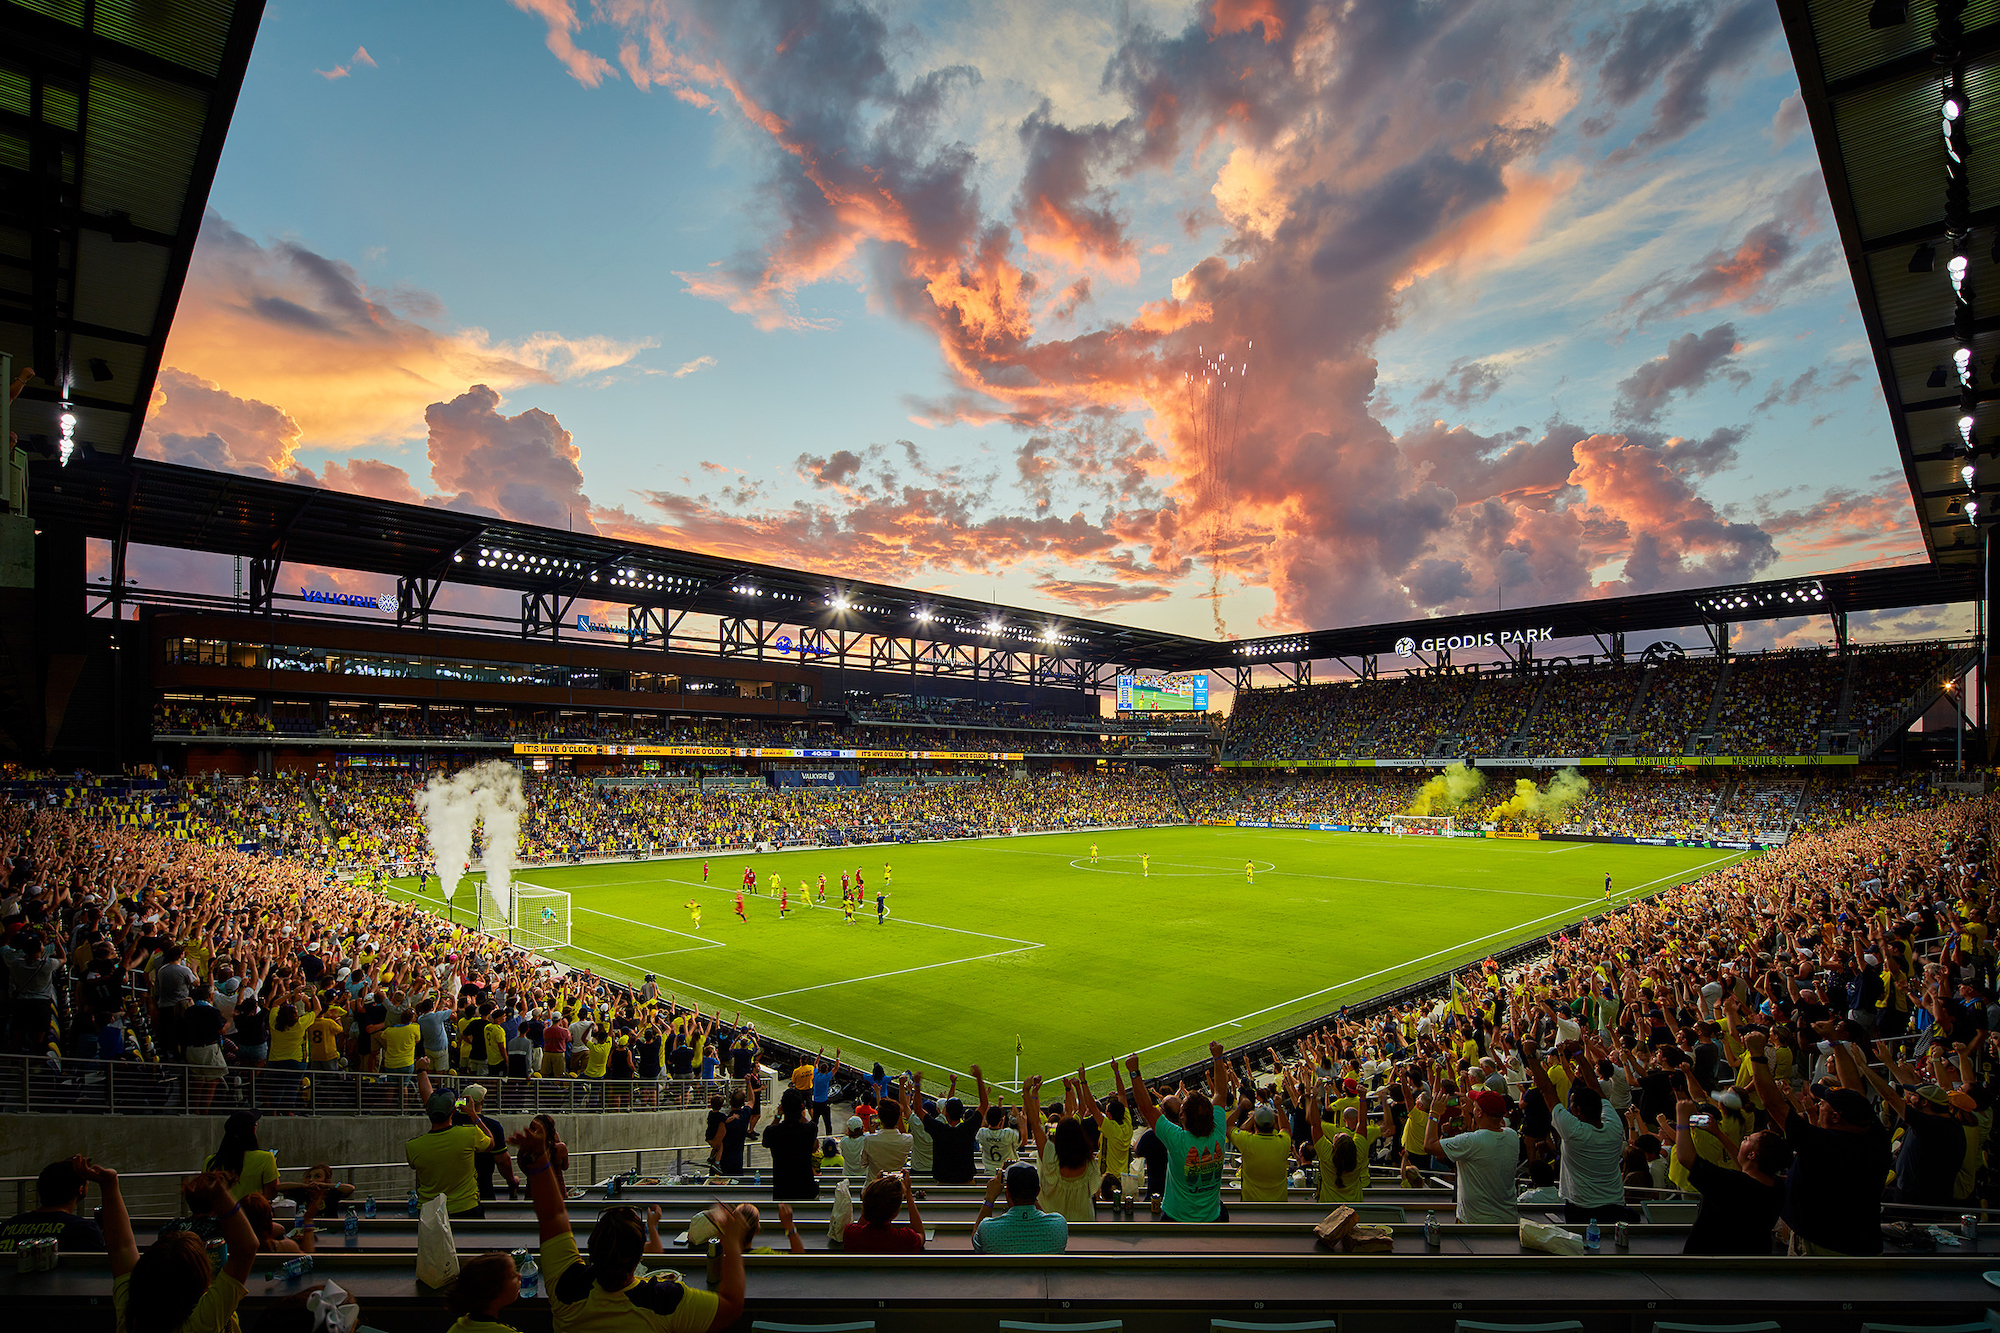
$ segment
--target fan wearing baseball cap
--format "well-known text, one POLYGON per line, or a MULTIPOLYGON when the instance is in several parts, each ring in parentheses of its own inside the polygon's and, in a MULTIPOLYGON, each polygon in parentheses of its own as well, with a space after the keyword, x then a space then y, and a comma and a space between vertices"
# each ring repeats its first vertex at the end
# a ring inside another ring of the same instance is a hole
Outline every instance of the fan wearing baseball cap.
POLYGON ((1466 1130, 1445 1139, 1442 1135, 1445 1108, 1433 1106, 1424 1150, 1434 1158, 1448 1158, 1456 1167, 1456 1216, 1459 1223, 1513 1225, 1519 1222, 1515 1178, 1521 1156, 1520 1135, 1507 1125, 1508 1100, 1504 1094, 1487 1089, 1476 1091, 1459 1113, 1472 1121, 1466 1130))
POLYGON ((447 1211, 454 1218, 480 1218, 484 1216, 476 1172, 476 1154, 493 1146, 490 1134, 479 1123, 455 1124, 456 1100, 448 1090, 434 1089, 429 1078, 428 1059, 420 1058, 416 1063, 418 1092, 432 1125, 427 1132, 408 1141, 405 1157, 417 1175, 416 1191, 423 1200, 442 1193, 447 1199, 447 1211))

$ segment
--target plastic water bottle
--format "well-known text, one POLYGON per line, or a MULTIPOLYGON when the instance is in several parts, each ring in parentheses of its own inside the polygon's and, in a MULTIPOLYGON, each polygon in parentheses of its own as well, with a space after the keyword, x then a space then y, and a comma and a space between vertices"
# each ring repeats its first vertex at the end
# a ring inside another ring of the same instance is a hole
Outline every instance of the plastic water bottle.
POLYGON ((539 1270, 537 1262, 531 1255, 524 1264, 517 1263, 520 1279, 520 1293, 523 1298, 532 1298, 538 1294, 539 1270))
POLYGON ((1428 1211, 1425 1216, 1424 1229, 1424 1238, 1426 1246, 1434 1249, 1440 1246, 1440 1237, 1439 1228, 1435 1211, 1428 1211))
POLYGON ((1593 1217, 1588 1222, 1584 1240, 1586 1251, 1594 1253, 1600 1250, 1601 1243, 1601 1231, 1597 1219, 1593 1217))
POLYGON ((421 1215, 421 1200, 416 1189, 412 1188, 408 1194, 406 1202, 406 1213, 409 1218, 415 1219, 421 1215))
POLYGON ((347 1208, 343 1228, 345 1245, 351 1248, 358 1245, 360 1226, 360 1220, 354 1206, 350 1204, 347 1208))
POLYGON ((369 1220, 374 1220, 377 1215, 377 1204, 372 1194, 365 1197, 363 1208, 363 1215, 369 1220))

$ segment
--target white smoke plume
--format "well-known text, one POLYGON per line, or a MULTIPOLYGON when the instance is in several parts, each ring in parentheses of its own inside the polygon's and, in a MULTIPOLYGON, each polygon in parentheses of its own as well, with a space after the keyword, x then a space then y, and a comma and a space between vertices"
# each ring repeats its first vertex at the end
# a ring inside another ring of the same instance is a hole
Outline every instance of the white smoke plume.
POLYGON ((444 897, 452 900, 471 854, 474 823, 482 824, 486 890, 490 902, 502 920, 512 921, 512 875, 518 859, 519 820, 526 807, 517 767, 497 758, 471 767, 449 777, 435 776, 415 794, 416 805, 425 826, 444 897))

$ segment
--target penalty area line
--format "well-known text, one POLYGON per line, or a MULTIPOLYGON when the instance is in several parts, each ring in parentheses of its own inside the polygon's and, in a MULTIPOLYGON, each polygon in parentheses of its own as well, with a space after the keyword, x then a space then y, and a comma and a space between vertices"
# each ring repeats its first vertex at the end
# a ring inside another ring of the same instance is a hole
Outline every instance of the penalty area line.
POLYGON ((847 978, 809 986, 752 997, 752 1002, 811 992, 832 987, 855 984, 902 975, 1028 952, 1046 947, 1045 943, 1033 943, 1020 948, 1006 950, 970 957, 943 961, 866 976, 847 978))

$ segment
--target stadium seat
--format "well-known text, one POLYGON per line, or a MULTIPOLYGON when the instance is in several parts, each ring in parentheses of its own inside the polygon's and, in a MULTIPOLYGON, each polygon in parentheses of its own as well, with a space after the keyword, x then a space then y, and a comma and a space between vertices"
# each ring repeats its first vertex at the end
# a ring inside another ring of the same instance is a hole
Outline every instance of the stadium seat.
POLYGON ((1581 1322, 1573 1320, 1537 1323, 1485 1322, 1460 1319, 1454 1323, 1454 1333, 1582 1333, 1583 1327, 1581 1322))
POLYGON ((750 1328, 767 1333, 872 1333, 876 1326, 874 1320, 863 1321, 828 1323, 798 1323, 753 1321, 750 1328))
POLYGON ((1648 1201, 1640 1206, 1643 1221, 1649 1224, 1692 1225, 1701 1206, 1696 1201, 1665 1201, 1648 1201))
POLYGON ((1226 1329, 1230 1333, 1330 1333, 1338 1327, 1335 1319, 1294 1322, 1259 1322, 1211 1319, 1210 1324, 1211 1333, 1226 1329))
POLYGON ((1657 1321, 1652 1325, 1653 1333, 1781 1333, 1781 1326, 1774 1321, 1762 1321, 1732 1324, 1721 1324, 1657 1321))
POLYGON ((1984 1320, 1954 1324, 1912 1325, 1865 1322, 1860 1327, 1860 1333, 1993 1333, 2000 1328, 2000 1323, 1990 1317, 1984 1320))
POLYGON ((1026 1333, 1046 1333, 1051 1329, 1061 1329, 1069 1333, 1122 1333, 1125 1323, 1121 1320, 1115 1320, 1075 1323, 1057 1323, 1033 1321, 1000 1320, 997 1326, 1003 1330, 1017 1330, 1026 1333))

